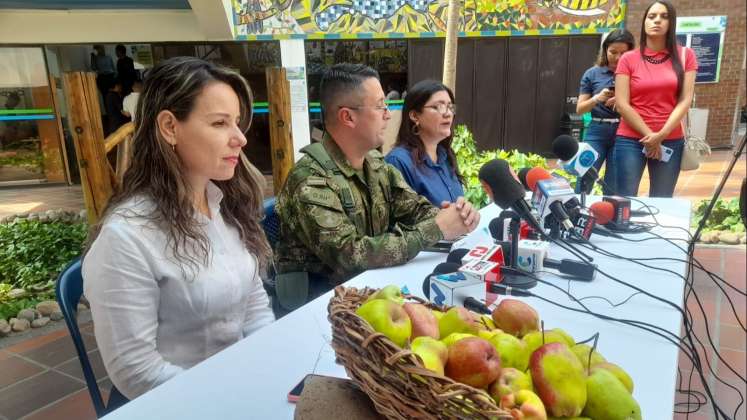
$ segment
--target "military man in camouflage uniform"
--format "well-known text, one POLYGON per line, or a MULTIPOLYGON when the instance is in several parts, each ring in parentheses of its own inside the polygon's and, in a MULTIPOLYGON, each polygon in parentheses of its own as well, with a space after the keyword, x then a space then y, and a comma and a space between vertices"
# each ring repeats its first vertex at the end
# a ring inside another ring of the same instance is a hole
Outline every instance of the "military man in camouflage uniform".
POLYGON ((276 267, 279 273, 305 272, 316 276, 312 283, 323 277, 327 284, 315 286, 326 290, 368 269, 402 264, 415 257, 418 252, 442 239, 450 240, 473 230, 479 221, 479 213, 463 199, 439 209, 413 191, 396 168, 385 163, 377 148, 383 145, 385 125, 391 117, 384 101, 385 97, 375 70, 363 65, 337 64, 325 73, 321 80, 320 95, 327 133, 322 142, 309 145, 302 150, 305 154, 293 168, 277 200, 276 211, 281 221, 281 232, 276 251, 276 267))

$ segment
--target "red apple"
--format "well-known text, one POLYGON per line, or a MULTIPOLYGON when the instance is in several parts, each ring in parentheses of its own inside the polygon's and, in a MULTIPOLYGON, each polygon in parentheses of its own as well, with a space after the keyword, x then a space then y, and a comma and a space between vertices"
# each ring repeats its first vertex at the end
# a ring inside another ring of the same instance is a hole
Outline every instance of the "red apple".
POLYGON ((412 323, 412 330, 411 339, 422 336, 426 336, 438 340, 440 337, 438 321, 432 311, 424 305, 416 303, 407 302, 402 306, 409 316, 412 323))
POLYGON ((539 316, 536 310, 527 304, 517 299, 504 299, 498 305, 491 315, 497 328, 520 338, 531 331, 535 331, 539 329, 539 316))
POLYGON ((449 355, 445 370, 446 375, 456 381, 478 388, 485 388, 492 383, 499 377, 501 369, 500 362, 500 358, 495 349, 488 341, 478 337, 470 337, 458 341, 449 347, 449 355))

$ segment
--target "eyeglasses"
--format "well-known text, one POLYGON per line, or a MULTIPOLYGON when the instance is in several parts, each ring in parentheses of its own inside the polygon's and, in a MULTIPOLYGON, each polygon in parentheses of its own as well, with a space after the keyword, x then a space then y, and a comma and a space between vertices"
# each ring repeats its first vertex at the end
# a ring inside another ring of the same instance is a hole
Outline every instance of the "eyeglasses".
POLYGON ((378 105, 374 106, 372 105, 350 106, 340 105, 339 108, 347 108, 351 109, 356 110, 367 108, 371 108, 377 111, 384 112, 382 113, 390 112, 388 105, 384 104, 382 105, 378 105))
POLYGON ((453 115, 457 114, 456 113, 456 105, 452 103, 447 104, 445 103, 438 103, 435 105, 428 105, 424 106, 424 108, 428 108, 436 110, 439 113, 446 116, 447 110, 453 115))

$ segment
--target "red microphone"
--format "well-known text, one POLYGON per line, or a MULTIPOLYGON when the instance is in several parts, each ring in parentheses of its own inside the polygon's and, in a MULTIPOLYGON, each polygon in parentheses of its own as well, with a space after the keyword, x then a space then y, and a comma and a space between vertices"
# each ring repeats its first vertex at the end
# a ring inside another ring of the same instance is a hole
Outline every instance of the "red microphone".
POLYGON ((612 203, 604 201, 594 203, 590 206, 590 210, 596 220, 598 224, 605 225, 611 221, 615 215, 615 211, 614 206, 612 203))
POLYGON ((526 177, 527 185, 531 191, 534 191, 538 182, 542 180, 551 179, 552 175, 548 171, 543 168, 539 167, 534 167, 528 171, 526 177))

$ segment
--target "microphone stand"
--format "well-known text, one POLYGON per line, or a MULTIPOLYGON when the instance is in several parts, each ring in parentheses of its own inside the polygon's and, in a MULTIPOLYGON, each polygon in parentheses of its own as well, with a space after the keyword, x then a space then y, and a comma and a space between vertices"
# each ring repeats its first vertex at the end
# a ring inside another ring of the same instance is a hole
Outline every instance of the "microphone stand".
POLYGON ((511 218, 509 225, 510 245, 510 257, 506 264, 510 270, 502 270, 503 277, 501 284, 512 288, 523 289, 529 289, 537 285, 537 281, 523 273, 523 270, 518 266, 519 243, 521 216, 513 211, 509 210, 504 212, 507 216, 511 218))

